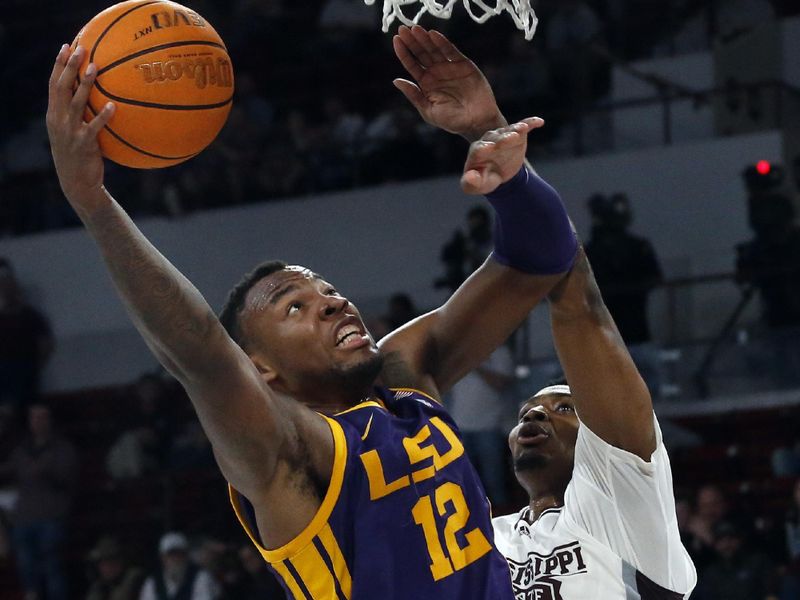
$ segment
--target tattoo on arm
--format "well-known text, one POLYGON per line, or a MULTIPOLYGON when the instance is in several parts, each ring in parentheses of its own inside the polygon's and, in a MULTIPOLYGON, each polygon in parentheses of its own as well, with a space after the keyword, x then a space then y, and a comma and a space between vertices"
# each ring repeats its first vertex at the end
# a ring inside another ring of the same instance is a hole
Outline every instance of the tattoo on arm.
POLYGON ((211 340, 223 330, 211 308, 199 292, 144 236, 120 207, 113 200, 109 205, 98 211, 87 222, 87 227, 100 248, 114 282, 133 320, 149 345, 157 352, 162 352, 172 362, 180 366, 202 355, 211 340))

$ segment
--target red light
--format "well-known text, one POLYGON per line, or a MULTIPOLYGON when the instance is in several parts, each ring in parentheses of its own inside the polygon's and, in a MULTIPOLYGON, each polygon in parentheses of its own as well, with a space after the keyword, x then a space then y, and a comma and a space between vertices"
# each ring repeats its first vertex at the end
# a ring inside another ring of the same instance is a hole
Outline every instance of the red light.
POLYGON ((772 167, 769 161, 765 160, 761 160, 756 163, 756 168, 757 172, 761 175, 766 175, 770 173, 772 167))

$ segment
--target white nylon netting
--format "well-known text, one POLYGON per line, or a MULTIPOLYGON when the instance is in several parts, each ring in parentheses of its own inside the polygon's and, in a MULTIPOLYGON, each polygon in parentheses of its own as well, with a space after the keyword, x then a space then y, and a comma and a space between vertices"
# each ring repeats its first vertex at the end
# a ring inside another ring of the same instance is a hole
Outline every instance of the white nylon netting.
MULTIPOLYGON (((383 0, 382 31, 387 32, 390 26, 395 19, 406 25, 410 26, 417 23, 426 12, 437 18, 449 19, 455 6, 460 0, 383 0), (411 19, 402 11, 403 7, 415 4, 421 4, 416 9, 416 13, 411 19)), ((474 21, 482 23, 491 17, 504 12, 509 13, 518 29, 524 31, 526 40, 531 40, 539 23, 531 4, 531 0, 494 0, 494 7, 481 0, 462 0, 467 12, 474 21)), ((366 5, 373 5, 376 0, 365 0, 366 5)))

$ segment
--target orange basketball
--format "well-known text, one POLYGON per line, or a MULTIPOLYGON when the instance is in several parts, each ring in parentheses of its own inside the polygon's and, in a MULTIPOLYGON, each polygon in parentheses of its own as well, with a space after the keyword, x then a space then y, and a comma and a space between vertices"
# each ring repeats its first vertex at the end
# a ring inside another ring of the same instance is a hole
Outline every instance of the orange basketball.
POLYGON ((196 155, 212 142, 224 125, 231 107, 234 88, 232 65, 223 41, 211 25, 196 12, 177 3, 164 0, 129 0, 112 6, 95 16, 78 34, 71 47, 82 46, 88 52, 80 71, 81 77, 90 61, 97 65, 97 77, 90 94, 85 120, 89 120, 109 101, 116 103, 116 111, 107 127, 99 134, 99 143, 104 156, 120 164, 137 168, 157 168, 178 164, 196 155))

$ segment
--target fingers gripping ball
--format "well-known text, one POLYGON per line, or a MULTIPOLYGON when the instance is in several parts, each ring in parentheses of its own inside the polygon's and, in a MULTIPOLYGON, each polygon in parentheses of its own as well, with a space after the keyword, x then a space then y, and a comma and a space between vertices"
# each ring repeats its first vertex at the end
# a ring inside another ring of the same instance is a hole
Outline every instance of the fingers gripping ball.
POLYGON ((116 103, 116 112, 98 138, 103 155, 117 163, 136 168, 160 168, 180 163, 196 155, 212 142, 224 125, 231 107, 234 88, 232 65, 223 41, 211 25, 196 12, 177 3, 160 0, 129 0, 112 6, 97 15, 79 32, 72 45, 73 49, 80 44, 87 52, 79 73, 83 76, 89 63, 97 65, 97 78, 91 90, 84 119, 88 122, 109 101, 116 103))

